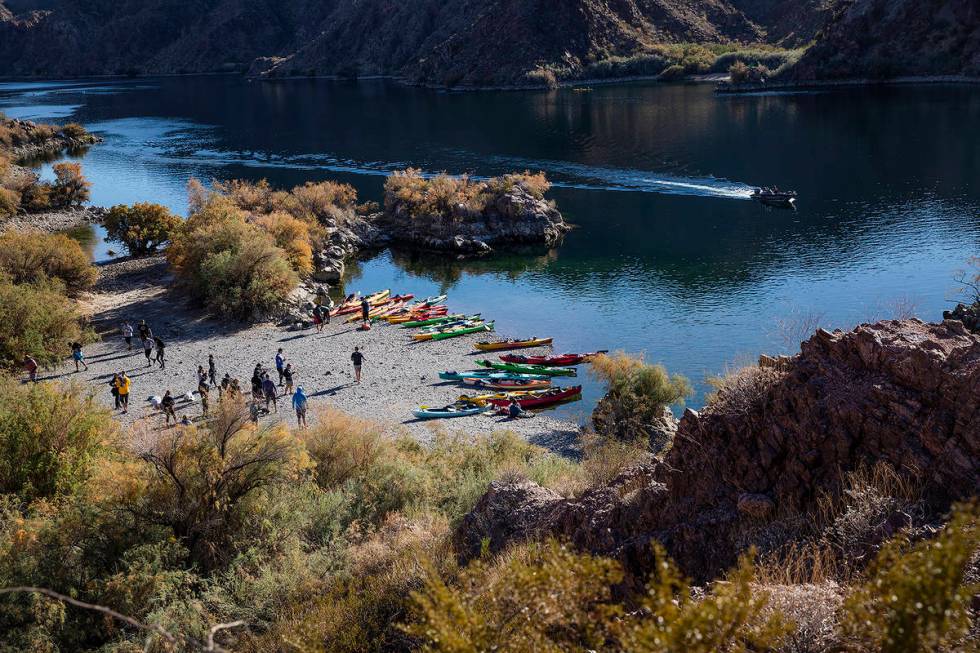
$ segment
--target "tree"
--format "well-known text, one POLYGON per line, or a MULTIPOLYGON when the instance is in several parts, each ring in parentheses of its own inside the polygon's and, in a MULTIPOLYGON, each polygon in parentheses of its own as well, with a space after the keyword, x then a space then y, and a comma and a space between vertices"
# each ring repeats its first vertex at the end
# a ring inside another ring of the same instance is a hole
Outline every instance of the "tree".
POLYGON ((172 235, 179 229, 182 223, 179 217, 171 213, 166 207, 151 203, 138 203, 131 206, 121 205, 114 206, 105 217, 103 221, 109 240, 122 243, 132 255, 137 256, 149 254, 171 239, 172 235))
POLYGON ((55 196, 59 199, 61 206, 70 207, 79 206, 89 199, 91 183, 83 176, 81 165, 77 163, 65 163, 54 164, 53 169, 56 179, 53 189, 55 196))

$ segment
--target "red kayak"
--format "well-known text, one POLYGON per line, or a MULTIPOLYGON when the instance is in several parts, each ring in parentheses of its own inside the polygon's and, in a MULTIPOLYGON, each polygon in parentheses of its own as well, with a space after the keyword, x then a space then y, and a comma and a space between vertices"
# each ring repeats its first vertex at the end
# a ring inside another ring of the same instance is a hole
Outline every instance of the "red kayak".
POLYGON ((501 355, 500 359, 505 362, 510 363, 537 365, 556 367, 574 366, 590 360, 600 354, 608 353, 605 351, 599 351, 597 352, 586 353, 562 354, 553 356, 535 355, 509 354, 501 355))
MULTIPOLYGON (((517 402, 523 409, 547 407, 576 397, 580 395, 582 390, 582 386, 575 386, 564 389, 560 388, 554 388, 547 392, 528 396, 525 398, 518 398, 517 402)), ((507 407, 510 403, 510 399, 502 398, 500 399, 489 399, 488 403, 498 407, 507 407)))

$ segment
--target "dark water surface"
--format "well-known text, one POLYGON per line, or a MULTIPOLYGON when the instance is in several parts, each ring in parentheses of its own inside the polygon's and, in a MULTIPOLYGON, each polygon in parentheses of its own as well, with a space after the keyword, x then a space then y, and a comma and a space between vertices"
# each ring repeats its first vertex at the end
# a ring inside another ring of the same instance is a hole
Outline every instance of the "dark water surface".
MULTIPOLYGON (((352 268, 346 289, 391 288, 423 294, 449 292, 453 309, 487 314, 506 335, 554 335, 558 350, 627 349, 689 376, 699 389, 693 405, 702 403, 706 377, 765 352, 788 351, 797 324, 817 315, 822 326, 839 328, 913 308, 923 318, 936 320, 952 296, 954 271, 980 249, 980 88, 950 86, 881 88, 715 98, 709 85, 604 85, 586 93, 571 90, 456 94, 402 87, 385 81, 252 83, 228 76, 150 80, 0 84, 0 110, 13 117, 82 122, 106 140, 83 156, 84 173, 94 182, 92 202, 104 205, 152 200, 185 214, 187 179, 265 178, 288 187, 312 179, 336 179, 354 184, 364 198, 380 199, 384 174, 402 166, 484 176, 520 169, 544 170, 556 184, 551 194, 575 229, 558 250, 510 254, 466 265, 387 252, 352 268), (763 209, 746 197, 756 183, 796 189, 801 197, 797 212, 763 209)), ((587 380, 586 401, 560 409, 566 416, 583 417, 602 391, 587 380)))

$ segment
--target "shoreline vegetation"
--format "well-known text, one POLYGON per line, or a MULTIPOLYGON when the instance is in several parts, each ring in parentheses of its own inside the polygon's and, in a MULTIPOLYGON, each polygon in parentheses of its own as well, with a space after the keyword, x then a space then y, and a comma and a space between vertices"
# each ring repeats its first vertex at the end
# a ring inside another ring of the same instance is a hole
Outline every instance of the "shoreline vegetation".
MULTIPOLYGON (((436 381, 437 364, 469 366, 475 334, 436 348, 407 345, 394 328, 360 332, 336 319, 324 333, 296 332, 269 322, 239 324, 286 300, 302 277, 313 277, 366 245, 403 239, 461 254, 494 235, 554 244, 562 234, 544 175, 521 173, 480 181, 406 171, 388 178, 384 207, 360 204, 352 186, 331 182, 309 183, 286 190, 244 181, 189 185, 191 215, 185 222, 153 203, 113 207, 100 217, 110 237, 139 257, 94 267, 77 242, 63 235, 5 231, 0 239, 0 425, 0 651, 205 651, 268 652, 463 651, 651 653, 753 650, 786 653, 969 650, 977 639, 975 600, 980 521, 977 493, 980 337, 957 318, 931 325, 913 318, 864 324, 848 332, 816 330, 792 357, 767 358, 714 381, 716 392, 701 411, 671 415, 691 392, 688 380, 622 352, 596 357, 591 372, 609 388, 588 432, 540 415, 532 419, 473 418, 455 431, 392 422, 421 389, 442 400, 460 391, 436 381), (313 400, 309 426, 292 428, 288 406, 255 421, 235 397, 180 403, 195 419, 170 427, 145 396, 197 383, 194 367, 216 352, 218 369, 243 379, 280 346, 313 400), (119 326, 145 318, 169 344, 170 366, 143 366, 141 349, 127 350, 119 326), (108 382, 120 368, 133 375, 132 411, 113 415, 108 382), (26 352, 47 368, 40 383, 23 383, 16 376, 26 352), (366 351, 364 384, 352 383, 347 354, 356 343, 366 351), (87 345, 87 369, 75 372, 65 360, 73 342, 87 345)), ((80 169, 44 191, 69 204, 84 202, 80 169)), ((980 307, 980 270, 974 267, 958 279, 980 307)))

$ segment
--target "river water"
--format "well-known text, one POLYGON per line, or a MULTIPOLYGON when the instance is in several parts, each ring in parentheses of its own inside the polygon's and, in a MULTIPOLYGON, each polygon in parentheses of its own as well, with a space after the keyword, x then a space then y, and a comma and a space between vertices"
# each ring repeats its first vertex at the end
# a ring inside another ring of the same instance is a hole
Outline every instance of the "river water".
MULTIPOLYGON (((384 174, 403 167, 487 176, 522 169, 544 170, 555 185, 550 194, 575 229, 556 250, 522 251, 468 264, 387 252, 351 267, 345 290, 387 288, 423 295, 447 292, 454 310, 485 313, 508 336, 554 336, 557 350, 625 349, 691 378, 698 392, 688 405, 702 404, 707 377, 766 353, 795 350, 801 325, 847 328, 864 321, 910 312, 934 321, 954 297, 953 274, 980 250, 980 88, 959 86, 891 87, 719 97, 706 84, 625 84, 582 90, 452 93, 405 87, 385 80, 249 82, 232 76, 0 84, 0 110, 15 118, 81 122, 106 139, 81 157, 85 173, 94 184, 92 202, 103 205, 153 200, 185 215, 188 179, 266 178, 285 187, 311 180, 336 179, 354 184, 363 198, 380 200, 384 174), (752 186, 763 184, 798 190, 801 200, 796 211, 765 209, 747 198, 752 186)), ((597 383, 586 380, 585 401, 559 409, 565 417, 583 418, 603 391, 597 383)), ((95 255, 104 259, 107 246, 99 243, 95 255)))

